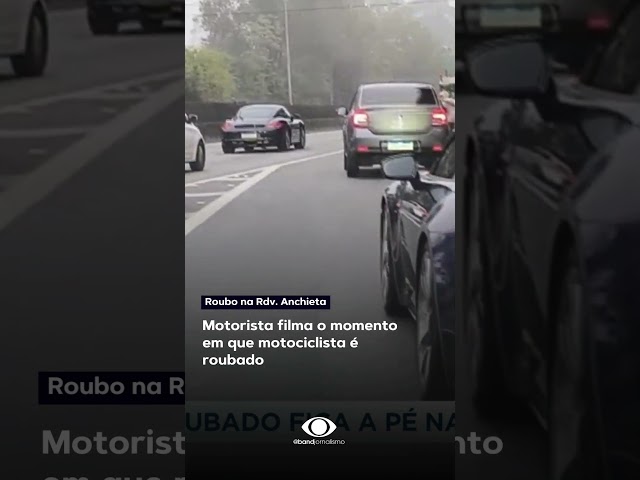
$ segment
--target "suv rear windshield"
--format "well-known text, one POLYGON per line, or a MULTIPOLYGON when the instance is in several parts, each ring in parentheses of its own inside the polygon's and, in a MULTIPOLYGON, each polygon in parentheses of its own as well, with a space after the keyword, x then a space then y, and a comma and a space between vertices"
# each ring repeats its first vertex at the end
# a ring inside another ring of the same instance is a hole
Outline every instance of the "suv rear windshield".
POLYGON ((420 87, 412 85, 370 85, 363 88, 361 99, 361 105, 365 106, 386 105, 436 105, 438 104, 434 90, 430 87, 420 87))

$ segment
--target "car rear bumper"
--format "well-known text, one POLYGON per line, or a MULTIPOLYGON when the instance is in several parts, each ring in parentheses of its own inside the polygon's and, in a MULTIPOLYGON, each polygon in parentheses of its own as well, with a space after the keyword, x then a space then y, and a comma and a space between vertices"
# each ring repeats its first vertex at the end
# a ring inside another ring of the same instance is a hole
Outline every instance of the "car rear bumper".
POLYGON ((90 0, 88 3, 88 16, 94 18, 107 17, 121 21, 146 19, 165 20, 184 20, 184 16, 185 4, 184 0, 149 1, 147 0, 90 0))
POLYGON ((252 147, 260 147, 277 146, 279 138, 280 130, 248 131, 246 130, 240 131, 223 131, 221 140, 223 144, 232 145, 237 148, 252 147), (253 134, 257 137, 251 139, 243 138, 243 134, 253 134))
POLYGON ((449 127, 433 127, 429 132, 418 134, 378 135, 368 130, 359 130, 354 133, 347 146, 349 154, 356 157, 359 165, 366 166, 378 165, 388 156, 403 153, 403 150, 398 150, 390 149, 390 143, 398 142, 407 143, 411 142, 412 150, 404 150, 415 153, 419 157, 429 161, 439 156, 451 131, 449 127))
MULTIPOLYGON (((385 159, 398 154, 398 152, 394 152, 393 154, 389 153, 356 153, 352 157, 358 167, 371 167, 380 166, 385 159)), ((414 155, 419 164, 427 170, 433 165, 434 161, 438 158, 439 154, 431 152, 421 152, 414 155)))

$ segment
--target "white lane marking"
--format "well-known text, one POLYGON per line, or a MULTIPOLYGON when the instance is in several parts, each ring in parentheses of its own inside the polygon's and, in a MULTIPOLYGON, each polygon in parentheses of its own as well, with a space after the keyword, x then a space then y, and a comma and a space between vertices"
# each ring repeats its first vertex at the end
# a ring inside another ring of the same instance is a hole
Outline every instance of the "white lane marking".
POLYGON ((87 127, 67 127, 65 128, 33 129, 10 130, 6 129, 0 129, 0 138, 27 138, 50 137, 58 137, 80 135, 87 134, 91 129, 87 127))
POLYGON ((101 154, 112 147, 114 143, 132 132, 150 118, 157 114, 173 103, 181 99, 184 95, 184 83, 183 80, 170 84, 151 96, 145 101, 112 120, 59 154, 49 160, 32 174, 27 176, 14 187, 3 194, 0 204, 0 231, 25 211, 54 191, 59 184, 65 181, 94 160, 101 154))
POLYGON ((195 213, 185 221, 185 237, 198 227, 208 220, 214 214, 233 200, 279 168, 277 166, 267 167, 267 168, 246 182, 242 184, 228 194, 221 197, 216 201, 206 206, 195 213))
MULTIPOLYGON (((262 172, 267 167, 258 167, 258 168, 220 176, 207 178, 188 183, 185 184, 185 187, 198 187, 205 184, 213 182, 230 181, 243 181, 251 175, 262 172)), ((305 157, 301 159, 285 162, 277 165, 287 166, 288 165, 297 163, 301 161, 306 161, 333 155, 337 153, 342 153, 342 149, 337 151, 326 153, 309 157, 305 157)))
POLYGON ((151 75, 142 76, 135 79, 114 83, 91 87, 87 89, 76 91, 30 100, 13 105, 3 106, 0 110, 0 114, 13 113, 21 113, 28 112, 30 108, 41 106, 45 106, 57 102, 67 100, 87 99, 100 98, 105 89, 113 89, 128 88, 140 83, 169 79, 177 77, 184 78, 184 68, 167 71, 151 75))
POLYGON ((192 198, 205 197, 220 196, 225 194, 227 192, 209 192, 205 193, 185 193, 185 198, 192 198))
POLYGON ((294 160, 278 164, 276 165, 279 167, 283 167, 297 164, 306 162, 312 160, 323 158, 330 156, 336 155, 343 152, 342 148, 341 150, 337 150, 321 154, 294 160))
MULTIPOLYGON (((334 134, 338 132, 342 132, 343 131, 339 128, 337 129, 327 130, 312 132, 307 132, 307 140, 314 138, 316 136, 318 136, 330 134, 334 134)), ((208 147, 213 146, 220 145, 221 141, 217 141, 215 142, 207 142, 206 145, 208 147)))
POLYGON ((335 155, 342 153, 342 150, 335 151, 308 157, 266 167, 261 172, 256 174, 236 188, 222 195, 218 200, 207 205, 188 218, 185 222, 185 237, 204 223, 215 214, 236 198, 273 173, 283 167, 310 161, 335 155))
POLYGON ((258 173, 264 170, 265 167, 258 168, 242 172, 245 176, 244 178, 239 178, 237 173, 231 174, 215 177, 207 178, 186 184, 185 183, 185 187, 198 187, 198 186, 213 182, 232 181, 243 182, 246 178, 246 175, 258 173))

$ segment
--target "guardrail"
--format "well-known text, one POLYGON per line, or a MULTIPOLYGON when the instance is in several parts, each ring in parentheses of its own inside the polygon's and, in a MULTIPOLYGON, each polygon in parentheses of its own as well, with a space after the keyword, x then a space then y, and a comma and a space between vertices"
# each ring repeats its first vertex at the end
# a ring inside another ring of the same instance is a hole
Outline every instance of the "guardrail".
MULTIPOLYGON (((341 128, 343 120, 340 116, 333 118, 306 119, 304 120, 306 128, 308 132, 332 130, 336 130, 341 128)), ((201 131, 205 139, 208 143, 218 141, 220 140, 220 127, 223 122, 199 122, 196 124, 201 131)))
MULTIPOLYGON (((187 102, 185 104, 185 112, 189 114, 196 114, 201 122, 218 122, 222 123, 227 119, 232 118, 237 112, 239 108, 247 104, 243 102, 235 103, 187 102)), ((337 117, 336 109, 339 107, 330 105, 289 105, 280 103, 285 107, 293 114, 298 114, 304 119, 325 119, 337 117)), ((254 102, 251 103, 278 103, 268 101, 254 102)))

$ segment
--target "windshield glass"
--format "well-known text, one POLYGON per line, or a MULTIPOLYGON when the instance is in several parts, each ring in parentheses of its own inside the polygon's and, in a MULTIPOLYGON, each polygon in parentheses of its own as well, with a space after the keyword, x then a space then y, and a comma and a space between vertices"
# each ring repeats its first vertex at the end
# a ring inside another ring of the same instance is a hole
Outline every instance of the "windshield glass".
POLYGON ((411 85, 369 85, 364 88, 362 93, 361 102, 362 106, 389 105, 435 105, 437 102, 433 89, 429 87, 419 87, 411 85))
POLYGON ((245 106, 239 109, 236 115, 237 118, 262 118, 273 117, 280 108, 281 107, 266 105, 254 105, 250 106, 245 106))

